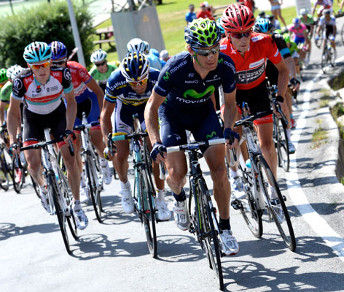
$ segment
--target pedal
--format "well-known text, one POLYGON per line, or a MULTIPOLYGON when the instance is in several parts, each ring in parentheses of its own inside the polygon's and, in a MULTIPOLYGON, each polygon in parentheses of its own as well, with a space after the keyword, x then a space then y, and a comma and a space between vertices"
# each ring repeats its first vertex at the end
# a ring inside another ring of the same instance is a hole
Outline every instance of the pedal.
POLYGON ((283 201, 287 201, 287 200, 286 196, 282 195, 283 201))
POLYGON ((242 208, 242 205, 240 201, 236 199, 231 202, 231 206, 234 208, 232 209, 239 210, 242 208))

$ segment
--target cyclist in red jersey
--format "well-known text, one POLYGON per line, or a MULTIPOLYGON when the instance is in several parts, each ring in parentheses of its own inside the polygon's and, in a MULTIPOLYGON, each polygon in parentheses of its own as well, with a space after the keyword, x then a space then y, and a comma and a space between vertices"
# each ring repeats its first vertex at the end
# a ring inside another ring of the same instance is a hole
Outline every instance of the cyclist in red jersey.
MULTIPOLYGON (((251 114, 268 110, 270 110, 270 102, 267 91, 265 79, 266 75, 265 70, 265 65, 268 58, 275 66, 279 70, 278 79, 278 100, 284 110, 287 110, 284 101, 288 84, 289 76, 289 71, 275 43, 270 36, 252 32, 252 28, 255 21, 252 11, 243 5, 233 4, 228 6, 223 13, 221 21, 227 37, 220 41, 220 50, 231 57, 235 64, 236 68, 236 75, 237 87, 236 100, 238 105, 241 105, 244 101, 248 103, 251 114)), ((262 152, 276 179, 277 177, 277 157, 272 136, 273 131, 272 114, 257 121, 257 133, 262 152)), ((272 187, 271 192, 273 199, 275 193, 272 187)), ((231 175, 235 176, 235 172, 231 175)))

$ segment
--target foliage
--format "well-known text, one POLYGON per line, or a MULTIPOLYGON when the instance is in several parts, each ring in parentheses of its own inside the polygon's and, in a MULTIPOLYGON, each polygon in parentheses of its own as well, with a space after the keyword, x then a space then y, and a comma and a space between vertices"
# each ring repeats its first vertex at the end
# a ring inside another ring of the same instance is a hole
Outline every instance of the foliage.
MULTIPOLYGON (((0 30, 0 51, 2 52, 0 56, 0 66, 7 67, 14 64, 26 65, 22 57, 24 48, 30 43, 34 41, 42 41, 49 43, 55 40, 62 41, 67 47, 70 53, 75 46, 68 11, 68 7, 66 1, 55 1, 51 3, 43 3, 29 9, 25 9, 20 13, 4 18, 0 30)), ((86 62, 90 62, 90 55, 93 50, 93 45, 91 38, 95 32, 92 26, 91 17, 86 8, 78 7, 74 7, 74 11, 86 62)))

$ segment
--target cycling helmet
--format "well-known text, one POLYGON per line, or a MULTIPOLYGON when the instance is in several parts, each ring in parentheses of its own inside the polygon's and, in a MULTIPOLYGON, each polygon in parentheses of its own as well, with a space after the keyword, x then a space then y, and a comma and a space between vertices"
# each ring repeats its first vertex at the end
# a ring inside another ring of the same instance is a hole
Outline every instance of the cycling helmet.
POLYGON ((207 19, 199 18, 193 20, 189 25, 189 26, 185 28, 185 32, 184 35, 186 43, 193 49, 197 49, 206 47, 210 47, 218 44, 221 38, 221 33, 219 29, 214 21, 207 19))
POLYGON ((222 26, 221 21, 221 17, 217 19, 216 24, 217 26, 220 30, 221 34, 225 34, 225 31, 223 27, 222 26))
POLYGON ((295 25, 299 25, 300 23, 300 19, 298 18, 294 18, 293 21, 294 26, 295 25))
POLYGON ((253 29, 256 32, 261 33, 265 33, 272 30, 273 27, 271 21, 267 19, 266 19, 261 18, 256 21, 254 26, 253 29))
POLYGON ((146 78, 147 78, 149 71, 149 61, 146 56, 142 52, 136 51, 134 52, 129 52, 123 60, 120 66, 121 71, 122 75, 126 78, 127 82, 135 82, 140 81, 146 78))
POLYGON ((331 9, 324 9, 323 12, 324 16, 326 14, 330 15, 331 13, 331 9))
POLYGON ((148 42, 147 41, 143 41, 143 42, 145 46, 145 51, 142 53, 149 54, 150 50, 150 46, 148 42))
POLYGON ((107 54, 106 52, 101 49, 94 51, 91 56, 90 59, 92 63, 99 62, 104 61, 102 60, 106 60, 107 54))
POLYGON ((24 60, 29 64, 37 63, 40 62, 50 60, 52 56, 52 52, 50 47, 47 43, 43 42, 33 42, 31 43, 25 47, 23 55, 24 60))
POLYGON ((67 48, 62 42, 56 41, 54 41, 49 44, 50 48, 51 46, 52 54, 52 60, 57 60, 62 58, 66 58, 67 56, 67 48))
POLYGON ((25 69, 19 65, 15 65, 11 67, 14 67, 11 73, 11 76, 10 77, 12 80, 16 78, 14 77, 17 77, 18 74, 21 73, 22 69, 23 70, 25 69))
POLYGON ((148 52, 149 50, 149 45, 148 43, 144 41, 139 38, 133 38, 128 42, 127 47, 128 52, 134 52, 138 51, 139 52, 146 53, 147 49, 147 43, 148 45, 148 52))
POLYGON ((246 31, 250 29, 254 24, 255 20, 254 16, 251 10, 247 7, 243 5, 237 4, 230 4, 224 11, 222 15, 221 20, 222 25, 226 32, 231 33, 246 31))
POLYGON ((299 11, 300 15, 307 15, 307 9, 305 8, 300 9, 300 13, 299 11))
POLYGON ((8 80, 7 74, 7 70, 5 68, 1 68, 0 71, 0 81, 1 83, 8 80))
POLYGON ((12 65, 14 66, 10 66, 7 70, 7 78, 13 78, 11 77, 13 73, 16 68, 17 67, 19 66, 21 69, 21 66, 18 65, 12 65))
POLYGON ((149 51, 149 53, 159 58, 159 54, 158 50, 157 50, 153 48, 152 47, 149 51))
POLYGON ((290 35, 288 33, 285 33, 284 35, 283 33, 283 37, 285 41, 287 44, 290 43, 290 35))

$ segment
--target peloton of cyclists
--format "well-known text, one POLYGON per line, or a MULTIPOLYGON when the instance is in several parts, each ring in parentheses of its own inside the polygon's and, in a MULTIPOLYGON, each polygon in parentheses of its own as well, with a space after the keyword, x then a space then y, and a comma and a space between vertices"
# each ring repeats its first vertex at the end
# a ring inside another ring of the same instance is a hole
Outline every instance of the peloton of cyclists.
POLYGON ((322 42, 322 47, 324 51, 326 40, 329 40, 335 52, 336 50, 335 38, 337 30, 336 25, 336 21, 335 16, 331 15, 331 11, 330 9, 326 9, 324 10, 323 11, 323 16, 320 18, 317 29, 316 33, 316 37, 322 37, 323 41, 322 42), (321 26, 323 29, 323 35, 321 36, 320 35, 321 26))

